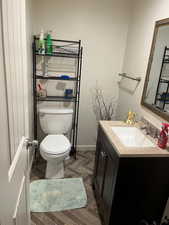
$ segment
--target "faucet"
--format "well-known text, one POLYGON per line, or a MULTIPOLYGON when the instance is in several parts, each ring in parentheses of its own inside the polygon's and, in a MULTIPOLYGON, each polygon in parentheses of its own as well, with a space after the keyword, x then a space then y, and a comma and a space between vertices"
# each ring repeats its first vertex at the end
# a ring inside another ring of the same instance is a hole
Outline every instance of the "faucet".
POLYGON ((125 122, 126 122, 126 124, 130 125, 134 125, 135 123, 135 119, 136 113, 135 113, 131 111, 129 111, 128 114, 127 118, 125 122))
POLYGON ((147 125, 142 126, 140 128, 141 130, 145 130, 146 131, 146 135, 149 135, 150 134, 149 130, 149 126, 147 125))
POLYGON ((146 135, 150 135, 151 137, 151 135, 153 132, 152 133, 152 128, 149 122, 145 122, 147 123, 143 123, 145 124, 139 128, 142 130, 145 130, 146 131, 146 135))
POLYGON ((154 138, 158 138, 158 131, 156 129, 152 129, 151 125, 148 123, 140 127, 141 130, 145 130, 146 131, 146 135, 149 135, 154 138))

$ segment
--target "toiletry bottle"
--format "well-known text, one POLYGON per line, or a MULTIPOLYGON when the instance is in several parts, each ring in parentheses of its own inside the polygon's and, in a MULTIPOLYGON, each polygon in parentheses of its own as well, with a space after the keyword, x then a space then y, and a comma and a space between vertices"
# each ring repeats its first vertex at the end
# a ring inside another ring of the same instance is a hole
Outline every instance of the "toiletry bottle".
POLYGON ((168 130, 169 124, 165 123, 162 124, 162 129, 159 136, 158 141, 158 146, 163 149, 165 149, 167 147, 168 137, 168 130))
POLYGON ((37 96, 40 97, 46 97, 47 96, 47 92, 46 89, 43 88, 41 84, 38 84, 37 96))
POLYGON ((53 50, 52 41, 51 35, 51 31, 48 31, 46 43, 46 53, 48 54, 52 54, 53 50))
POLYGON ((45 44, 44 35, 43 28, 40 33, 39 41, 38 46, 38 53, 41 54, 45 54, 45 44))
POLYGON ((42 89, 40 84, 38 84, 37 87, 37 96, 40 97, 41 97, 41 89, 42 89))

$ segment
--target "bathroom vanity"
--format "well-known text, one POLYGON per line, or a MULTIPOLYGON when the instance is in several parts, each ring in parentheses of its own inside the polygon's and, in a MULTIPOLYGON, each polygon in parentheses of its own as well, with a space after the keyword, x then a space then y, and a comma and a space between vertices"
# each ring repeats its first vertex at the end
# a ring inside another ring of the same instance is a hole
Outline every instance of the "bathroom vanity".
MULTIPOLYGON (((112 129, 112 127, 127 127, 125 123, 117 121, 101 121, 99 125, 97 143, 95 163, 93 182, 93 186, 101 218, 104 225, 137 225, 141 219, 160 221, 162 217, 169 194, 169 151, 160 149, 154 144, 152 146, 148 144, 142 147, 143 140, 141 140, 140 146, 128 146, 124 144, 118 136, 112 129)), ((146 137, 142 139, 148 139, 143 133, 143 135, 146 137)))

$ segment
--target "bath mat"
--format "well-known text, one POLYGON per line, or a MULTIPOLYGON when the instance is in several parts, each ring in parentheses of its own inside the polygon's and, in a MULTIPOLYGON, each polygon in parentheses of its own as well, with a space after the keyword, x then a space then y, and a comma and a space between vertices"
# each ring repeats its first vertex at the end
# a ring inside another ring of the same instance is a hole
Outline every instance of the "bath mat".
POLYGON ((68 178, 64 179, 45 179, 33 181, 30 185, 30 207, 32 212, 48 212, 61 211, 80 208, 85 207, 87 203, 87 197, 85 189, 82 178, 68 178))

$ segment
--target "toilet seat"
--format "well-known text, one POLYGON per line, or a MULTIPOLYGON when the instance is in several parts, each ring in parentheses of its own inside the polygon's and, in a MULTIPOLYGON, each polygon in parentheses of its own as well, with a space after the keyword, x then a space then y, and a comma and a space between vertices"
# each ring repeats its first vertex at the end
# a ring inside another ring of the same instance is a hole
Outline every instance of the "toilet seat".
POLYGON ((47 135, 43 140, 40 145, 40 149, 44 152, 48 154, 57 155, 63 154, 69 151, 70 151, 71 147, 71 145, 68 139, 68 138, 63 135, 47 135))

